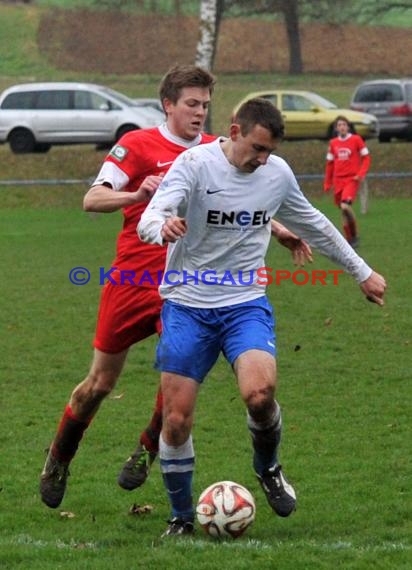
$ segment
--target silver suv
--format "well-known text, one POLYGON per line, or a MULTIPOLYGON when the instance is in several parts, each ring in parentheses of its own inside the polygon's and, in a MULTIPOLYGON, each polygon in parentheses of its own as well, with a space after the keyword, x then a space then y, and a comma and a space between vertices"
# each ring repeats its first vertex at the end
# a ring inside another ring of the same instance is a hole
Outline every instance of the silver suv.
POLYGON ((379 122, 379 140, 382 142, 388 142, 393 138, 404 139, 412 141, 412 78, 407 78, 403 79, 391 79, 368 81, 362 83, 356 88, 351 101, 351 108, 355 110, 370 113, 376 116, 379 122))
POLYGON ((164 114, 159 109, 143 104, 107 87, 89 83, 61 82, 52 83, 33 83, 17 85, 7 89, 0 95, 0 143, 9 142, 12 151, 16 153, 47 152, 52 145, 88 143, 96 144, 100 147, 110 146, 128 131, 156 126, 164 122, 164 114))

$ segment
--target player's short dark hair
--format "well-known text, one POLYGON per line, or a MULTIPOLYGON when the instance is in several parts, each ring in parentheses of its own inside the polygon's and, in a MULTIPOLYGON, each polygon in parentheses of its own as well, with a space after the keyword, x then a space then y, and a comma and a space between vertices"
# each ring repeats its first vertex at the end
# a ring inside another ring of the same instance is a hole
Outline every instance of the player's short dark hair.
POLYGON ((350 128, 351 124, 347 117, 343 115, 340 115, 336 117, 335 121, 335 125, 337 125, 338 121, 342 121, 346 123, 350 128))
POLYGON ((243 103, 236 113, 233 122, 239 124, 241 132, 243 136, 247 135, 257 124, 269 130, 274 139, 281 140, 284 135, 284 124, 282 116, 280 112, 269 100, 262 98, 253 98, 243 103))
POLYGON ((159 88, 159 96, 162 102, 167 99, 176 104, 181 94, 182 89, 188 87, 197 87, 209 89, 209 93, 212 94, 216 80, 214 76, 207 70, 195 65, 185 65, 177 64, 170 68, 161 80, 159 88))

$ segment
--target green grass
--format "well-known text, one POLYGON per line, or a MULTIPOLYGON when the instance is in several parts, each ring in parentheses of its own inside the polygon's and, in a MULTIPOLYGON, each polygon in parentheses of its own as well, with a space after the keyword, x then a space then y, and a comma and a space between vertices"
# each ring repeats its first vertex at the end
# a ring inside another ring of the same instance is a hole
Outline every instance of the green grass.
MULTIPOLYGON (((6 77, 10 76, 13 77, 20 76, 26 80, 34 80, 37 75, 44 73, 52 74, 56 71, 43 59, 39 53, 37 43, 37 33, 40 16, 40 12, 38 8, 30 6, 7 6, 2 5, 0 8, 1 20, 2 21, 0 33, 0 48, 1 58, 0 69, 1 75, 6 77)), ((0 85, 2 88, 4 79, 2 78, 0 85)))
MULTIPOLYGON (((106 154, 101 151, 96 152, 92 145, 82 145, 62 147, 53 147, 48 154, 18 155, 12 154, 8 145, 0 145, 0 161, 2 168, 0 179, 0 193, 2 197, 2 207, 17 208, 30 206, 52 208, 59 206, 67 206, 80 207, 83 195, 88 185, 88 181, 94 178, 106 154), (2 185, 3 181, 20 180, 26 181, 41 180, 63 180, 83 180, 83 184, 47 186, 43 185, 31 186, 12 186, 2 185)), ((372 177, 384 173, 408 173, 412 171, 410 159, 411 145, 405 142, 392 142, 388 144, 380 144, 376 141, 368 141, 372 159, 369 182, 369 190, 372 197, 411 197, 411 177, 401 177, 388 179, 372 177)), ((327 145, 325 141, 306 141, 302 142, 283 142, 279 147, 278 152, 292 167, 298 176, 306 174, 322 176, 327 145)), ((227 132, 228 121, 224 116, 223 108, 230 115, 230 104, 224 87, 220 96, 221 103, 215 107, 219 112, 219 118, 216 114, 215 132, 227 132), (218 120, 221 125, 221 129, 217 126, 218 120)), ((301 181, 303 190, 310 196, 318 196, 322 194, 322 179, 309 180, 305 179, 301 181)))
MULTIPOLYGON (((116 476, 150 414, 159 378, 152 366, 156 338, 151 338, 133 349, 114 397, 107 399, 84 439, 73 465, 68 491, 61 508, 52 512, 39 501, 38 480, 45 453, 69 394, 88 371, 99 296, 98 268, 111 266, 121 214, 90 216, 80 210, 87 183, 70 186, 0 186, 0 245, 2 265, 2 293, 0 297, 2 356, 0 367, 1 434, 0 493, 0 562, 3 569, 110 569, 235 569, 330 570, 408 569, 412 566, 411 531, 409 404, 411 363, 410 242, 410 200, 391 196, 410 196, 410 180, 370 181, 371 199, 368 215, 359 216, 362 240, 361 254, 389 280, 387 304, 382 310, 364 301, 355 283, 344 275, 337 286, 298 287, 290 283, 270 287, 268 293, 276 309, 279 358, 279 398, 283 406, 285 427, 281 459, 298 492, 299 510, 286 521, 272 515, 252 474, 244 411, 230 369, 221 359, 201 391, 194 433, 197 456, 195 495, 213 481, 231 478, 249 487, 257 501, 257 520, 248 533, 238 541, 213 542, 198 532, 194 540, 160 542, 169 511, 157 463, 147 484, 138 492, 128 494, 116 486, 116 476), (91 283, 77 288, 68 281, 69 269, 80 264, 91 269, 91 283), (151 515, 136 518, 127 513, 133 502, 155 506, 151 515), (72 511, 74 518, 61 517, 60 511, 72 511)), ((82 76, 52 69, 39 55, 35 43, 38 13, 34 7, 1 5, 0 60, 0 89, 25 80, 87 79, 110 85, 134 96, 156 96, 159 76, 82 76)), ((256 85, 263 89, 277 85, 314 90, 345 106, 359 77, 301 76, 244 74, 219 77, 213 109, 214 132, 225 132, 233 105, 256 85)), ((53 148, 47 155, 13 156, 7 146, 0 146, 1 179, 88 179, 96 174, 105 154, 87 146, 53 148)), ((324 165, 325 143, 313 141, 306 143, 284 143, 279 150, 298 173, 321 173, 324 165)), ((372 171, 410 171, 410 145, 403 143, 380 144, 371 141, 372 171)), ((303 188, 338 226, 341 222, 329 196, 321 196, 320 182, 303 182, 303 188)), ((274 244, 268 256, 268 265, 276 269, 292 269, 288 253, 274 244)), ((335 267, 317 254, 313 269, 329 269, 335 267)))
MULTIPOLYGON (((99 294, 98 267, 109 267, 114 253, 114 240, 120 225, 120 215, 91 217, 80 210, 81 191, 46 208, 48 189, 36 189, 43 207, 24 206, 0 210, 0 242, 3 272, 0 312, 2 317, 1 403, 2 462, 0 467, 1 509, 0 557, 2 568, 69 569, 147 568, 151 569, 272 568, 314 570, 335 568, 405 570, 412 565, 410 507, 410 418, 411 320, 409 256, 410 199, 371 200, 369 214, 359 217, 362 240, 361 254, 388 279, 389 288, 384 309, 366 303, 352 279, 342 275, 337 286, 298 287, 289 282, 268 289, 277 314, 279 396, 284 412, 284 435, 281 459, 298 492, 298 512, 286 520, 273 516, 266 503, 250 468, 251 453, 244 412, 229 366, 221 359, 206 382, 199 401, 194 433, 197 456, 195 496, 212 481, 230 478, 247 486, 257 498, 257 519, 248 533, 238 541, 213 542, 199 531, 193 540, 163 542, 158 539, 169 513, 157 463, 148 482, 140 491, 129 494, 116 487, 117 473, 149 416, 159 376, 151 369, 156 339, 152 338, 133 349, 114 398, 107 399, 83 441, 73 465, 67 495, 60 509, 53 511, 42 505, 38 496, 38 479, 46 449, 71 390, 87 373, 99 294), (67 278, 71 266, 86 265, 93 275, 90 284, 75 288, 67 278), (127 513, 133 502, 155 506, 151 515, 134 517, 127 513), (60 511, 72 511, 74 518, 61 517, 60 511)), ((273 269, 292 269, 288 253, 273 244, 267 262, 273 269)), ((315 203, 339 225, 338 213, 326 197, 315 203)), ((313 268, 332 269, 333 265, 317 255, 313 268)))

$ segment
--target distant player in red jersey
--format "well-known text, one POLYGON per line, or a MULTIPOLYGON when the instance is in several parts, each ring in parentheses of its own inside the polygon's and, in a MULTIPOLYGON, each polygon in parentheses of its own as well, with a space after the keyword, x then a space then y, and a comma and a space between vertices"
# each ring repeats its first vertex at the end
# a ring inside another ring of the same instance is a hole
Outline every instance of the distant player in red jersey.
MULTIPOLYGON (((114 388, 123 368, 130 346, 154 334, 159 334, 161 329, 160 313, 162 304, 158 291, 160 275, 165 268, 166 248, 141 242, 137 236, 136 227, 144 210, 163 177, 177 156, 190 147, 212 141, 216 137, 202 133, 215 81, 212 74, 196 66, 177 65, 170 69, 161 81, 159 94, 166 114, 166 122, 158 128, 132 131, 123 136, 108 154, 96 179, 84 198, 84 210, 108 213, 123 209, 123 228, 118 236, 116 257, 102 291, 94 343, 94 356, 88 375, 73 391, 49 450, 40 480, 40 492, 43 503, 52 508, 57 508, 63 499, 69 473, 68 469, 85 431, 98 410, 102 401, 114 388)), ((149 424, 140 436, 137 448, 125 464, 119 475, 118 482, 123 489, 132 490, 143 484, 158 451, 158 442, 162 424, 162 395, 159 389, 153 415, 149 424)), ((272 232, 282 244, 292 250, 293 259, 297 265, 311 258, 310 248, 280 224, 272 221, 272 232)))
POLYGON ((343 219, 343 228, 346 239, 353 247, 357 247, 359 243, 356 220, 352 207, 355 200, 360 183, 366 175, 370 166, 370 155, 363 139, 358 135, 350 132, 350 124, 346 117, 340 115, 336 121, 337 137, 331 139, 326 157, 326 169, 324 183, 324 192, 328 192, 333 187, 335 203, 341 210, 343 219))

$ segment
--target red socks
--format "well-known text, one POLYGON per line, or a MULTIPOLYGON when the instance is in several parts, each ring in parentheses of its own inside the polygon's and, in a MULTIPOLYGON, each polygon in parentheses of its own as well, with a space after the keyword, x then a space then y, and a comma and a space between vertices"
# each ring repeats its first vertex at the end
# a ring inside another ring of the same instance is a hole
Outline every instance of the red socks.
POLYGON ((74 456, 85 431, 90 423, 92 418, 90 418, 86 421, 78 420, 73 413, 69 404, 68 404, 60 421, 55 439, 52 444, 51 451, 54 456, 61 461, 69 463, 74 456))
MULTIPOLYGON (((68 404, 60 421, 56 436, 51 447, 52 454, 58 459, 63 462, 69 463, 74 456, 85 431, 91 422, 92 417, 85 421, 77 419, 72 410, 69 404, 68 404)), ((163 399, 160 387, 156 399, 155 409, 149 424, 140 436, 140 442, 150 453, 158 453, 159 439, 162 426, 162 419, 163 399)))
POLYGON ((343 226, 344 234, 348 242, 351 243, 352 240, 356 239, 357 235, 357 227, 355 217, 347 211, 343 214, 344 218, 344 222, 343 226))
POLYGON ((158 453, 159 445, 159 440, 160 434, 162 427, 162 421, 163 399, 160 387, 157 394, 155 408, 151 419, 149 424, 146 428, 142 433, 140 437, 140 442, 149 452, 154 453, 158 453))

